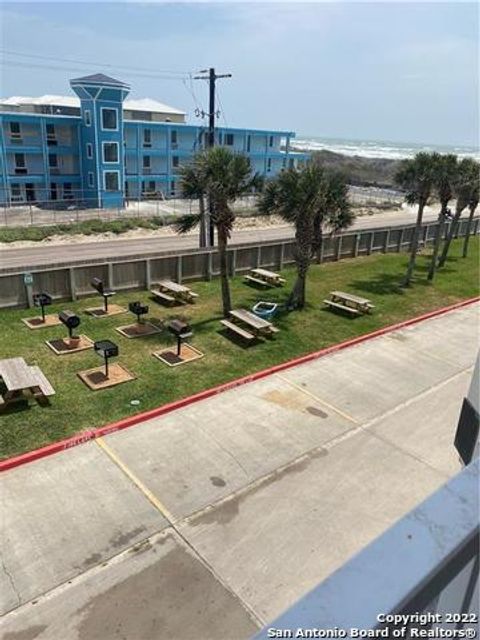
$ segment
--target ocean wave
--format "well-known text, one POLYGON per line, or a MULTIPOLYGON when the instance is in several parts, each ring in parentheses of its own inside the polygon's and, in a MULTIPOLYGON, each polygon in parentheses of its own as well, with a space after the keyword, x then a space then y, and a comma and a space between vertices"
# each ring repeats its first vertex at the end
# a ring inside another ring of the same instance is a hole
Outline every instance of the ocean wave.
POLYGON ((316 151, 325 150, 349 156, 357 156, 374 159, 376 158, 397 160, 412 157, 417 153, 421 151, 445 153, 453 153, 461 157, 470 157, 480 160, 480 154, 479 150, 472 147, 437 145, 405 144, 374 141, 367 141, 337 140, 317 138, 311 137, 292 140, 292 147, 304 151, 316 151))

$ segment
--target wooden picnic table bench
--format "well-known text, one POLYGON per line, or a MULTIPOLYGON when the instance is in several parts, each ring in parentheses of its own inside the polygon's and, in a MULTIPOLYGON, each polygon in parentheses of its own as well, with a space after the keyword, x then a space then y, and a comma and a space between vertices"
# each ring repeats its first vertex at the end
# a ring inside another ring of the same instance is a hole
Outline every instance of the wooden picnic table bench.
POLYGON ((323 301, 328 306, 335 309, 339 309, 355 315, 359 315, 369 313, 374 307, 370 300, 351 294, 339 291, 332 291, 330 294, 330 298, 323 301))
POLYGON ((193 292, 190 288, 175 282, 168 280, 162 280, 157 285, 158 289, 152 289, 151 292, 154 296, 164 300, 168 302, 172 302, 176 301, 182 304, 189 302, 193 302, 199 297, 197 293, 193 292))
POLYGON ((250 282, 264 286, 268 287, 275 286, 281 286, 287 281, 277 273, 261 268, 256 268, 251 270, 250 274, 245 276, 245 279, 250 282))
POLYGON ((223 325, 228 329, 239 335, 246 340, 250 341, 254 339, 255 335, 246 330, 234 323, 228 320, 224 319, 219 322, 223 325))
POLYGON ((37 365, 28 365, 23 358, 12 358, 0 360, 0 376, 6 389, 2 397, 0 394, 1 401, 0 404, 4 406, 10 403, 21 399, 25 396, 25 392, 30 392, 37 401, 41 404, 48 403, 48 398, 54 395, 55 391, 45 375, 37 365))
POLYGON ((271 336, 279 331, 273 324, 266 320, 259 317, 245 309, 236 309, 229 312, 230 313, 231 320, 222 320, 221 323, 229 329, 244 338, 250 341, 260 335, 271 336))

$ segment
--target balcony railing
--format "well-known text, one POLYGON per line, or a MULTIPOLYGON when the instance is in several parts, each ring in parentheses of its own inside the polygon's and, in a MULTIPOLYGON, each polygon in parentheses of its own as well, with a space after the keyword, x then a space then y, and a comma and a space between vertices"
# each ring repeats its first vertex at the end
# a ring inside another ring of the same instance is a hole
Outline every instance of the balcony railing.
POLYGON ((478 629, 479 523, 479 495, 480 461, 477 459, 343 566, 255 636, 256 640, 277 637, 353 638, 366 637, 369 631, 376 630, 377 637, 398 638, 474 638, 478 629), (295 635, 299 631, 311 630, 318 635, 295 635))

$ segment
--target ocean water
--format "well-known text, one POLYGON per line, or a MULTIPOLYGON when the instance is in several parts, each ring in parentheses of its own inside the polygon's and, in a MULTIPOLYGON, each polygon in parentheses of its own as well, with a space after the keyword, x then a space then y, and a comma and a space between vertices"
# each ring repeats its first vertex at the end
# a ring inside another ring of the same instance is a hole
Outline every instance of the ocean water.
POLYGON ((472 157, 480 161, 480 149, 475 147, 403 143, 383 141, 363 140, 354 140, 299 135, 292 140, 292 146, 298 149, 306 151, 326 150, 349 156, 359 156, 367 158, 377 158, 400 159, 412 157, 417 153, 421 151, 445 153, 453 153, 461 157, 472 157))

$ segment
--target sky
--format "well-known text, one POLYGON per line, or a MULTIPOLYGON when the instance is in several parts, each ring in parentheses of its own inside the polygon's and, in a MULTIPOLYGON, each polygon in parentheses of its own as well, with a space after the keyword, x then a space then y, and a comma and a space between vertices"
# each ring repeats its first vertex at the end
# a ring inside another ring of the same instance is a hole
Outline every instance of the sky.
POLYGON ((68 79, 101 71, 131 84, 131 98, 149 97, 187 111, 190 123, 200 122, 195 115, 196 106, 208 111, 207 82, 190 79, 190 74, 214 65, 218 73, 232 73, 232 78, 217 81, 222 113, 218 121, 222 125, 297 131, 297 137, 313 136, 438 144, 479 146, 479 8, 477 3, 445 2, 321 2, 311 3, 207 2, 187 3, 136 2, 84 3, 63 1, 51 3, 3 2, 1 9, 1 37, 0 96, 18 95, 71 94, 68 79))

